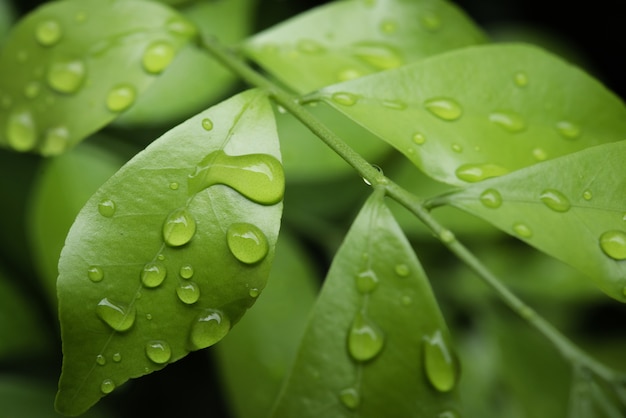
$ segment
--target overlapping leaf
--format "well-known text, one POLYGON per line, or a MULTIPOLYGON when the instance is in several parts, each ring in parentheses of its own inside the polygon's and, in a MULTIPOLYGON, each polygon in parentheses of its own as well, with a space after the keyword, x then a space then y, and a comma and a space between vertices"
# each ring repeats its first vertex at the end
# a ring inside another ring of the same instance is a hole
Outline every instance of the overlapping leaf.
POLYGON ((122 112, 130 108, 139 95, 167 68, 178 52, 196 33, 195 27, 171 8, 149 1, 98 0, 70 0, 45 4, 24 18, 14 29, 0 52, 0 144, 19 151, 36 150, 46 155, 58 154, 114 119, 122 112))
POLYGON ((447 1, 435 0, 404 1, 394 0, 350 0, 333 2, 302 14, 254 36, 244 45, 246 54, 295 91, 305 93, 328 85, 399 66, 452 49, 484 42, 484 35, 460 10, 447 1))
POLYGON ((463 186, 601 143, 623 140, 626 136, 626 108, 620 100, 597 81, 579 69, 536 47, 512 44, 471 47, 446 53, 411 65, 324 88, 318 93, 311 95, 311 99, 323 99, 394 146, 428 175, 442 182, 463 186))
POLYGON ((487 180, 450 195, 447 200, 451 204, 478 216, 535 247, 577 268, 588 275, 600 289, 617 300, 626 302, 626 196, 623 192, 626 188, 626 140, 594 147, 552 160, 537 164, 502 177, 487 180))
POLYGON ((458 409, 456 386, 459 368, 451 346, 447 329, 424 273, 410 245, 384 203, 382 193, 376 192, 365 204, 336 255, 314 309, 300 346, 296 361, 275 408, 272 417, 363 417, 456 416, 458 409))
POLYGON ((80 414, 102 397, 129 379, 155 371, 195 350, 209 346, 220 340, 239 319, 264 287, 273 255, 281 215, 284 178, 279 158, 278 141, 271 107, 264 93, 251 89, 192 118, 161 137, 126 165, 92 196, 80 213, 70 231, 59 264, 58 294, 64 359, 56 405, 59 411, 71 415, 80 414))

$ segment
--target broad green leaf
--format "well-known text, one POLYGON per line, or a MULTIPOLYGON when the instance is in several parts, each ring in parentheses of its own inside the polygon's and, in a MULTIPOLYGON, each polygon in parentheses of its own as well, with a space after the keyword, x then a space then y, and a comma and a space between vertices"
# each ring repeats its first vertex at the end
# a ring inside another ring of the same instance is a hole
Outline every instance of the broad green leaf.
POLYGON ((484 42, 485 38, 481 31, 455 5, 441 0, 420 0, 410 1, 388 0, 350 0, 332 2, 299 15, 254 36, 244 46, 244 52, 274 76, 297 92, 304 93, 335 83, 360 77, 364 75, 401 66, 448 50, 484 42))
POLYGON ((311 96, 312 100, 323 99, 394 146, 430 177, 446 183, 463 186, 594 145, 626 138, 626 108, 620 99, 583 71, 536 47, 518 44, 471 47, 446 53, 411 65, 328 87, 311 96))
POLYGON ((484 219, 506 232, 586 273, 602 291, 622 302, 626 301, 626 202, 622 192, 626 187, 626 172, 623 164, 626 159, 626 140, 613 143, 600 145, 575 153, 528 167, 502 177, 490 179, 450 195, 447 199, 449 203, 484 219))
POLYGON ((277 245, 276 254, 267 286, 255 304, 252 313, 243 317, 236 327, 215 348, 217 363, 221 371, 225 392, 235 416, 239 418, 254 418, 267 416, 279 391, 281 383, 294 357, 311 309, 318 292, 314 265, 300 243, 292 236, 281 232, 277 245))
POLYGON ((456 390, 459 370, 444 320, 440 312, 425 275, 410 245, 384 203, 382 193, 375 192, 367 201, 354 222, 333 262, 307 327, 293 368, 275 408, 273 417, 366 417, 457 416, 459 407, 456 390))
POLYGON ((272 110, 267 98, 261 91, 249 90, 197 115, 167 133, 130 161, 92 196, 78 216, 69 233, 59 263, 58 293, 64 360, 56 406, 59 411, 69 415, 79 414, 129 379, 145 375, 181 358, 190 351, 208 347, 221 339, 255 301, 255 295, 264 288, 271 264, 281 215, 284 180, 272 110))
POLYGON ((134 102, 168 66, 182 47, 197 33, 195 27, 172 9, 151 1, 101 0, 69 0, 44 4, 21 20, 14 28, 0 53, 0 145, 19 151, 35 150, 45 155, 59 154, 108 123, 132 106, 134 102))

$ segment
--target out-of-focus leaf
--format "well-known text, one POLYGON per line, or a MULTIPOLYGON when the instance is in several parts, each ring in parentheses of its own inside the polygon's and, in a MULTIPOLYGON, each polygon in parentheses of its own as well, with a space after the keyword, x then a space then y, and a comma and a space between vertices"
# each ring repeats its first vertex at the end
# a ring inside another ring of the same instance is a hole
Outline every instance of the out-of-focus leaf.
POLYGON ((15 18, 15 13, 12 5, 10 0, 0 0, 0 47, 2 44, 4 38, 12 24, 15 18))

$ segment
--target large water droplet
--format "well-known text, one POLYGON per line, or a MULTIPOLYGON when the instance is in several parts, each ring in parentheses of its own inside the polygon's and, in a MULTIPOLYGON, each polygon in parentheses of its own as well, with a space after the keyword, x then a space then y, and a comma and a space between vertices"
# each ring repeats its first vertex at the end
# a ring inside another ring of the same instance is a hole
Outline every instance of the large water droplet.
POLYGON ((82 60, 77 59, 75 60, 70 60, 53 63, 49 69, 46 78, 48 84, 51 88, 60 93, 75 93, 81 87, 86 75, 86 66, 82 60))
POLYGON ((57 127, 48 129, 44 136, 40 151, 45 156, 52 156, 61 154, 68 148, 70 135, 68 129, 62 125, 57 127))
POLYGON ((181 302, 188 304, 194 304, 199 300, 200 296, 200 291, 199 286, 195 283, 191 281, 186 281, 180 283, 176 289, 177 295, 181 302))
POLYGON ((460 166, 455 172, 456 176, 461 180, 474 183, 484 180, 488 178, 497 177, 508 173, 507 169, 499 165, 487 163, 481 164, 465 164, 460 166))
POLYGON ((126 331, 132 327, 134 323, 136 314, 134 307, 131 308, 123 304, 114 302, 107 298, 103 298, 96 307, 96 314, 108 325, 114 330, 122 332, 126 331))
POLYGON ((499 208, 502 204, 502 198, 500 193, 497 190, 489 188, 482 192, 480 196, 480 200, 483 205, 489 208, 499 208))
POLYGON ((493 123, 502 128, 508 132, 512 133, 516 133, 524 131, 526 129, 526 125, 522 117, 518 114, 514 112, 510 111, 506 112, 502 111, 500 112, 494 112, 489 115, 489 120, 493 123))
POLYGON ((98 203, 98 212, 103 216, 109 218, 115 215, 116 207, 115 202, 110 199, 104 199, 98 203))
POLYGON ((352 44, 353 51, 353 55, 358 59, 365 63, 370 65, 379 70, 385 70, 400 67, 405 63, 399 51, 387 43, 374 41, 363 41, 352 44))
POLYGON ((10 113, 7 119, 6 133, 9 145, 13 147, 17 151, 26 151, 30 150, 35 146, 37 139, 37 132, 34 120, 30 112, 24 110, 22 111, 15 111, 10 113))
POLYGON ((207 155, 199 164, 194 174, 188 178, 188 188, 190 195, 216 184, 224 184, 236 190, 247 198, 257 203, 268 205, 280 202, 284 194, 284 174, 282 164, 273 156, 266 154, 250 154, 234 156, 230 156, 220 150, 207 155))
POLYGON ((102 281, 104 277, 104 272, 101 267, 97 266, 90 266, 87 271, 88 278, 94 283, 102 281))
POLYGON ((578 126, 571 122, 567 121, 561 121, 556 124, 556 128, 560 135, 567 139, 574 139, 578 138, 581 134, 581 130, 578 126))
POLYGON ((355 95, 351 93, 343 92, 337 92, 332 94, 331 99, 334 102, 341 105, 346 106, 351 106, 357 103, 358 99, 359 98, 355 95))
POLYGON ((145 264, 141 272, 140 276, 141 282, 144 286, 149 288, 153 288, 157 287, 162 284, 167 274, 167 270, 165 265, 159 261, 154 261, 145 264))
POLYGON ((147 343, 145 347, 145 352, 147 357, 153 362, 157 364, 164 364, 168 362, 171 357, 171 349, 168 343, 164 341, 160 340, 154 340, 147 343))
POLYGON ((540 200, 549 208, 557 212, 567 212, 571 207, 570 201, 568 199, 564 194, 556 190, 552 189, 547 189, 542 192, 540 196, 540 200))
POLYGON ((142 64, 144 69, 148 72, 154 74, 159 74, 167 68, 172 61, 175 55, 175 50, 172 45, 165 41, 155 41, 148 46, 142 58, 142 64))
POLYGON ((216 343, 224 337, 230 331, 230 321, 228 317, 219 311, 210 309, 206 310, 197 317, 192 327, 190 335, 190 342, 192 349, 196 350, 208 347, 216 343))
POLYGON ((49 47, 54 45, 59 42, 63 34, 61 26, 57 21, 53 20, 46 20, 37 25, 35 32, 35 37, 38 42, 43 46, 49 47))
POLYGON ((608 256, 616 260, 626 260, 626 232, 617 230, 611 230, 603 233, 600 237, 600 246, 604 253, 608 256))
POLYGON ((461 105, 453 99, 447 98, 433 98, 424 102, 424 105, 427 110, 435 116, 443 120, 448 121, 453 121, 459 119, 462 115, 463 111, 461 105))
POLYGON ((234 223, 228 228, 227 235, 227 243, 230 250, 235 257, 240 261, 247 264, 253 264, 259 262, 267 256, 269 249, 269 245, 265 235, 257 226, 247 223, 234 223))
POLYGON ((533 233, 529 226, 521 222, 519 222, 514 224, 512 228, 515 233, 519 236, 523 238, 531 238, 533 235, 533 233))
POLYGON ((126 84, 121 84, 111 89, 108 94, 106 100, 106 105, 109 110, 113 112, 119 112, 123 111, 127 109, 134 103, 136 96, 136 92, 133 86, 126 84))
POLYGON ((359 273, 356 277, 356 284, 357 290, 361 293, 365 294, 370 293, 375 290, 378 285, 379 280, 376 274, 373 270, 369 269, 359 273))
POLYGON ((458 381, 459 371, 458 361, 451 352, 446 344, 440 331, 438 330, 430 337, 425 337, 423 341, 423 357, 425 373, 431 385, 437 390, 441 392, 447 392, 453 389, 458 381))
POLYGON ((384 337, 382 332, 379 327, 362 313, 358 312, 350 328, 348 338, 348 350, 353 359, 357 361, 362 362, 370 360, 377 356, 381 351, 384 345, 384 337))
POLYGON ((100 389, 103 394, 107 394, 112 393, 116 386, 112 379, 105 379, 101 384, 100 389))
POLYGON ((167 245, 174 247, 185 245, 192 239, 196 231, 196 222, 186 208, 178 208, 170 213, 164 222, 162 231, 164 240, 167 245))
POLYGON ((357 389, 351 387, 342 390, 339 394, 339 398, 344 406, 351 410, 356 410, 360 404, 360 395, 357 389))

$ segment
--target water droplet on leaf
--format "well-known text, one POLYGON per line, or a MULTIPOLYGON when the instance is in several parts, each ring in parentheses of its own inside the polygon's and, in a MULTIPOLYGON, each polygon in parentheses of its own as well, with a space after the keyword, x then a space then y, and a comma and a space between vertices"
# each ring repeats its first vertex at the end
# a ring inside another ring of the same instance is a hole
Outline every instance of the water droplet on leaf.
POLYGON ((449 392, 454 388, 457 382, 459 374, 459 367, 458 362, 447 346, 439 329, 432 337, 425 337, 423 341, 423 354, 424 368, 429 382, 435 389, 441 392, 449 392))
POLYGON ((9 145, 16 151, 27 151, 31 149, 35 146, 37 139, 37 132, 35 123, 31 113, 25 110, 20 111, 15 111, 10 113, 7 119, 6 133, 9 145))
POLYGON ((410 273, 410 267, 405 264, 397 264, 394 269, 396 274, 400 277, 408 277, 410 273))
POLYGON ((199 300, 200 296, 200 290, 197 284, 191 281, 187 281, 180 283, 176 290, 177 295, 181 302, 188 304, 194 304, 199 300))
POLYGON ((159 74, 167 68, 172 61, 175 55, 175 50, 167 41, 156 41, 148 46, 142 58, 142 64, 144 69, 148 72, 154 74, 159 74))
POLYGON ((203 118, 201 123, 204 130, 208 131, 212 130, 214 125, 213 124, 212 120, 209 118, 203 118))
POLYGON ((331 100, 338 104, 345 106, 351 106, 357 103, 358 99, 354 94, 343 92, 336 92, 331 96, 331 100))
POLYGON ((193 277, 194 271, 193 267, 191 265, 187 264, 182 266, 181 267, 179 271, 180 276, 184 279, 189 279, 193 277))
POLYGON ((356 276, 356 285, 357 289, 360 293, 365 294, 370 293, 375 290, 378 285, 379 280, 376 274, 373 270, 368 269, 360 273, 356 276))
POLYGON ((257 298, 260 294, 260 290, 257 288, 251 288, 249 291, 249 296, 253 298, 257 298))
POLYGON ((342 390, 339 394, 339 398, 344 406, 351 410, 356 410, 360 404, 360 395, 357 389, 353 388, 347 388, 342 390))
POLYGON ((483 164, 465 164, 460 166, 455 172, 456 176, 461 180, 472 183, 484 180, 488 178, 497 177, 508 173, 508 169, 495 164, 485 163, 483 164))
POLYGON ((526 125, 522 117, 518 114, 514 112, 509 111, 507 112, 494 112, 489 115, 489 120, 493 123, 502 128, 508 132, 513 133, 518 133, 523 131, 526 129, 526 125))
POLYGON ((350 68, 346 68, 348 69, 341 70, 338 75, 337 77, 339 81, 346 81, 355 79, 361 77, 363 74, 359 71, 355 69, 350 68))
POLYGON ((69 94, 77 92, 81 86, 86 76, 86 67, 83 61, 78 59, 53 63, 48 70, 46 78, 48 85, 54 90, 60 93, 65 93, 69 94))
POLYGON ((545 161, 548 157, 548 156, 545 150, 541 148, 537 147, 532 150, 532 154, 534 158, 538 161, 545 161))
POLYGON ((267 256, 269 249, 269 245, 265 235, 257 226, 247 223, 234 223, 228 228, 227 235, 227 243, 230 250, 235 257, 240 261, 247 264, 253 264, 259 262, 267 256))
POLYGON ((117 363, 121 362, 122 358, 122 355, 118 352, 119 353, 114 353, 112 357, 113 361, 117 363))
POLYGON ((147 357, 153 362, 157 364, 165 364, 170 360, 171 356, 171 349, 168 343, 164 341, 159 340, 155 340, 147 343, 145 347, 145 352, 147 357))
POLYGON ((362 362, 370 360, 377 356, 382 350, 384 343, 384 337, 382 332, 375 323, 374 323, 362 313, 358 312, 350 328, 348 338, 348 350, 353 359, 357 361, 362 362))
POLYGON ((153 288, 157 287, 162 284, 167 274, 167 270, 165 266, 162 262, 158 261, 154 261, 145 264, 141 272, 140 276, 141 282, 144 286, 149 288, 153 288))
POLYGON ((455 152, 460 153, 463 151, 463 147, 460 145, 455 143, 451 145, 451 149, 455 152))
POLYGON ((96 363, 101 366, 104 366, 106 363, 106 358, 102 355, 100 354, 96 356, 96 363))
POLYGON ((420 145, 424 144, 426 141, 426 137, 421 133, 415 133, 412 138, 412 140, 415 144, 420 145))
POLYGON ((605 254, 613 259, 618 260, 626 260, 626 232, 617 230, 611 230, 603 233, 600 237, 600 246, 602 250, 605 254))
POLYGON ((69 143, 69 131, 66 127, 62 126, 57 127, 48 129, 44 136, 43 143, 41 146, 41 151, 42 155, 47 156, 51 156, 58 155, 65 151, 68 147, 69 143))
POLYGON ((489 188, 482 192, 480 196, 480 200, 483 205, 489 208, 499 208, 502 204, 502 198, 500 193, 497 190, 489 188))
POLYGON ((101 384, 101 385, 100 389, 102 393, 107 394, 112 393, 116 386, 112 379, 105 379, 101 384))
POLYGON ((428 100, 424 104, 425 108, 432 114, 437 117, 445 121, 453 121, 459 119, 462 115, 463 111, 461 105, 453 99, 445 98, 433 98, 428 100))
POLYGON ((134 308, 130 308, 123 304, 113 302, 107 298, 103 298, 96 307, 96 315, 114 330, 122 332, 130 329, 134 324, 136 312, 134 308))
POLYGON ((525 72, 521 71, 514 74, 513 79, 516 86, 520 87, 524 87, 528 84, 529 80, 527 75, 525 72))
POLYGON ((356 58, 369 65, 379 70, 385 70, 400 67, 405 63, 399 51, 387 43, 374 41, 361 41, 352 45, 353 50, 353 54, 356 58))
POLYGON ((556 124, 556 128, 560 135, 567 139, 574 139, 578 138, 581 134, 581 130, 578 126, 571 122, 567 121, 561 121, 556 124))
POLYGON ((557 212, 567 212, 571 207, 570 202, 565 195, 558 191, 553 189, 547 189, 542 192, 540 196, 540 200, 549 208, 557 212))
POLYGON ((95 283, 102 281, 104 277, 104 271, 98 266, 90 266, 87 271, 88 279, 95 283))
POLYGON ((589 190, 585 190, 583 193, 583 197, 586 201, 590 201, 593 197, 593 195, 591 191, 589 190))
POLYGON ((523 238, 531 238, 533 234, 532 230, 526 224, 519 222, 514 224, 512 228, 515 233, 519 236, 523 238))
POLYGON ((35 32, 35 36, 40 45, 48 47, 54 45, 59 42, 63 34, 61 26, 57 21, 53 20, 44 21, 37 25, 35 32))
POLYGON ((196 229, 196 222, 189 212, 184 208, 178 208, 171 212, 165 220, 162 231, 164 240, 167 245, 174 247, 185 245, 191 240, 195 233, 196 229))
POLYGON ((129 108, 134 102, 136 97, 136 93, 134 87, 126 84, 122 84, 115 87, 110 90, 107 96, 106 101, 106 105, 109 110, 113 112, 120 112, 125 110, 129 108))
POLYGON ((208 309, 201 313, 196 319, 192 327, 190 335, 190 344, 194 350, 206 348, 220 341, 230 330, 230 321, 227 316, 216 310, 208 309))
POLYGON ((419 19, 421 26, 428 31, 434 32, 440 29, 442 25, 442 20, 435 13, 431 12, 424 12, 419 19))
POLYGON ((116 210, 116 206, 114 202, 112 200, 108 199, 103 199, 98 205, 98 212, 103 216, 109 218, 113 216, 114 216, 116 210))
POLYGON ((383 107, 394 110, 403 110, 407 108, 407 104, 401 101, 397 100, 384 100, 382 103, 383 107))

